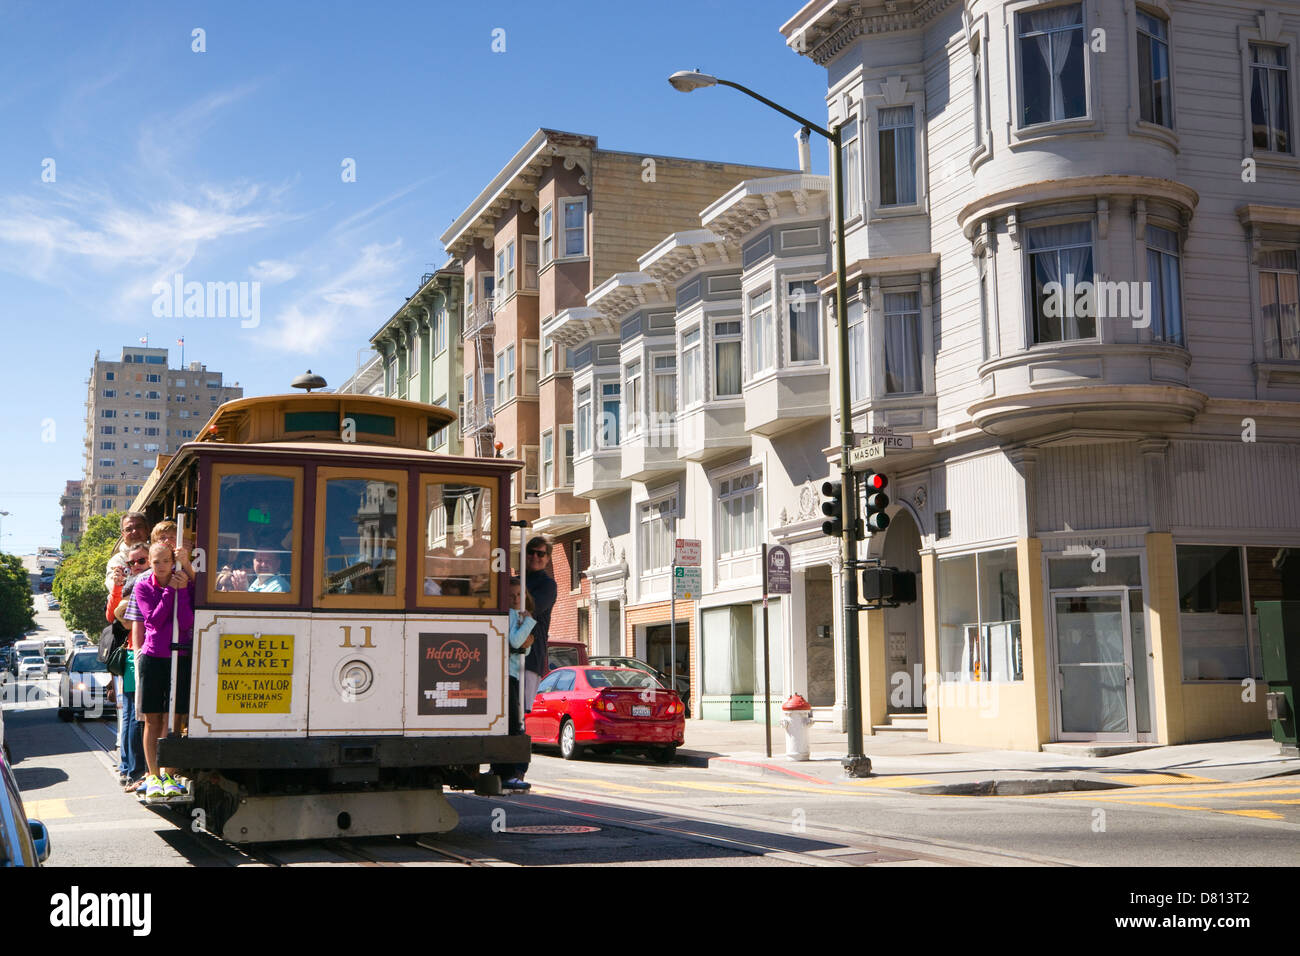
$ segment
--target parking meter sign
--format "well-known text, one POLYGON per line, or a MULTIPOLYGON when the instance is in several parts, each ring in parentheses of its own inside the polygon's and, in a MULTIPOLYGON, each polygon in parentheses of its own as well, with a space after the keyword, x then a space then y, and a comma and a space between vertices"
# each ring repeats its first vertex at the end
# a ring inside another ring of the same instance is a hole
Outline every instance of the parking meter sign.
POLYGON ((702 575, 701 569, 697 567, 685 567, 679 566, 674 569, 674 599, 681 599, 694 600, 699 598, 701 589, 702 575))
POLYGON ((700 539, 675 539, 674 560, 674 565, 679 566, 696 568, 700 567, 702 543, 700 539))

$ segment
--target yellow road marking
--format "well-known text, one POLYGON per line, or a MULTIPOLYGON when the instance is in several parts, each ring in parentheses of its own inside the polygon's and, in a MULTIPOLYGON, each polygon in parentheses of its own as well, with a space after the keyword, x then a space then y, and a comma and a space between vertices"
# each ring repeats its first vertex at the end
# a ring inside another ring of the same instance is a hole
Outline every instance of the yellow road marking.
POLYGON ((595 778, 556 778, 560 782, 567 782, 591 785, 623 793, 640 794, 658 794, 678 792, 670 790, 646 788, 607 781, 595 778))
POLYGON ((1121 783, 1131 784, 1137 786, 1167 784, 1199 784, 1203 783, 1216 784, 1221 782, 1210 778, 1173 773, 1167 774, 1158 773, 1142 774, 1105 774, 1106 779, 1121 783))
POLYGON ((1242 816, 1260 819, 1285 819, 1282 815, 1270 810, 1230 810, 1207 807, 1195 806, 1159 801, 1127 800, 1112 801, 1131 805, 1156 807, 1242 816))
POLYGON ((38 801, 32 801, 25 804, 26 815, 30 819, 39 820, 43 822, 54 819, 73 818, 72 812, 68 809, 66 799, 47 799, 38 801))
POLYGON ((1274 793, 1300 793, 1300 783, 1268 785, 1261 785, 1259 781, 1190 785, 1182 787, 1161 787, 1098 791, 1071 791, 1051 794, 1023 795, 1067 799, 1093 800, 1098 799, 1115 800, 1137 793, 1144 795, 1190 795, 1198 797, 1221 796, 1241 796, 1274 793), (1247 788, 1261 786, 1268 788, 1251 791, 1247 788))
POLYGON ((711 792, 761 794, 768 791, 747 786, 727 786, 691 781, 666 781, 667 785, 711 792))
POLYGON ((877 796, 880 794, 859 790, 838 790, 831 786, 817 786, 781 783, 773 783, 765 781, 754 781, 754 785, 780 791, 811 792, 825 795, 830 794, 864 796, 877 796))
POLYGON ((1248 810, 1221 810, 1215 811, 1221 813, 1263 819, 1285 819, 1282 815, 1270 810, 1248 810))
POLYGON ((939 782, 930 778, 906 776, 887 776, 878 778, 842 781, 841 783, 848 786, 874 788, 900 788, 931 785, 937 784, 939 782))
POLYGON ((1300 804, 1300 799, 1285 799, 1281 800, 1265 800, 1259 802, 1271 804, 1280 804, 1293 805, 1300 804))

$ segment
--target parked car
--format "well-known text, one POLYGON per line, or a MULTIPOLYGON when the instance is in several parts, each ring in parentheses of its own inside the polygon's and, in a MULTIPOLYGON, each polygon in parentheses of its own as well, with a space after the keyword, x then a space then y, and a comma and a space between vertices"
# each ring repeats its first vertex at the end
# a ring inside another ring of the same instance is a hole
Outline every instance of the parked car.
POLYGON ((48 665, 43 657, 34 655, 22 658, 19 664, 18 676, 19 680, 41 679, 49 677, 48 665))
POLYGON ((91 643, 86 633, 81 631, 77 631, 73 633, 72 638, 74 646, 90 646, 91 643))
POLYGON ((47 609, 52 611, 61 609, 61 603, 52 597, 50 597, 47 602, 47 609))
POLYGON ((63 720, 82 719, 89 713, 98 716, 105 716, 116 713, 116 699, 110 696, 110 689, 113 679, 105 663, 99 661, 97 650, 75 652, 66 671, 60 681, 58 717, 63 720))
POLYGON ((548 659, 548 672, 560 667, 584 665, 588 663, 587 645, 579 641, 549 640, 547 645, 548 659))
POLYGON ((18 788, 7 759, 0 754, 0 867, 38 867, 48 859, 50 854, 50 838, 48 830, 40 821, 27 819, 18 788))
POLYGON ((553 670, 540 681, 531 711, 525 715, 525 729, 535 744, 557 745, 563 758, 576 759, 588 748, 601 753, 617 750, 642 751, 661 764, 670 761, 684 740, 684 707, 679 697, 642 670, 574 665, 553 670))
MULTIPOLYGON (((655 668, 647 662, 637 658, 617 656, 602 656, 590 658, 587 663, 600 666, 631 668, 651 674, 666 688, 670 683, 669 675, 655 668)), ((674 686, 686 709, 685 716, 689 719, 690 682, 688 673, 678 672, 674 686)))

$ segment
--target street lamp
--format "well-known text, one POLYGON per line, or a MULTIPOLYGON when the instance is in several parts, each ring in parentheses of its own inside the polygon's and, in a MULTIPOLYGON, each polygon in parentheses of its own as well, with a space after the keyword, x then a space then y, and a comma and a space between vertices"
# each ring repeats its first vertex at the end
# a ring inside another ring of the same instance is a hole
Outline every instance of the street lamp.
POLYGON ((849 344, 847 322, 845 244, 841 125, 829 130, 791 111, 742 85, 694 70, 676 72, 669 77, 669 83, 678 91, 685 92, 716 85, 729 86, 751 97, 828 139, 833 147, 832 184, 836 245, 836 311, 839 357, 839 400, 841 431, 841 478, 843 482, 843 520, 842 537, 845 670, 847 693, 848 753, 841 763, 849 776, 860 777, 870 775, 871 761, 863 755, 857 609, 858 593, 856 576, 857 506, 856 484, 849 460, 853 439, 850 394, 849 344))

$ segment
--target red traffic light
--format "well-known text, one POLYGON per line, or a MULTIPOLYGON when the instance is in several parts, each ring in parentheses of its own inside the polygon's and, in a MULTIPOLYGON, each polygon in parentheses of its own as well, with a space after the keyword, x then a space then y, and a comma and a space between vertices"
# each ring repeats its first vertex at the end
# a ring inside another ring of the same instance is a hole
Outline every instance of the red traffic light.
POLYGON ((864 487, 870 491, 883 491, 889 482, 886 476, 876 472, 869 471, 865 474, 864 481, 864 487))

